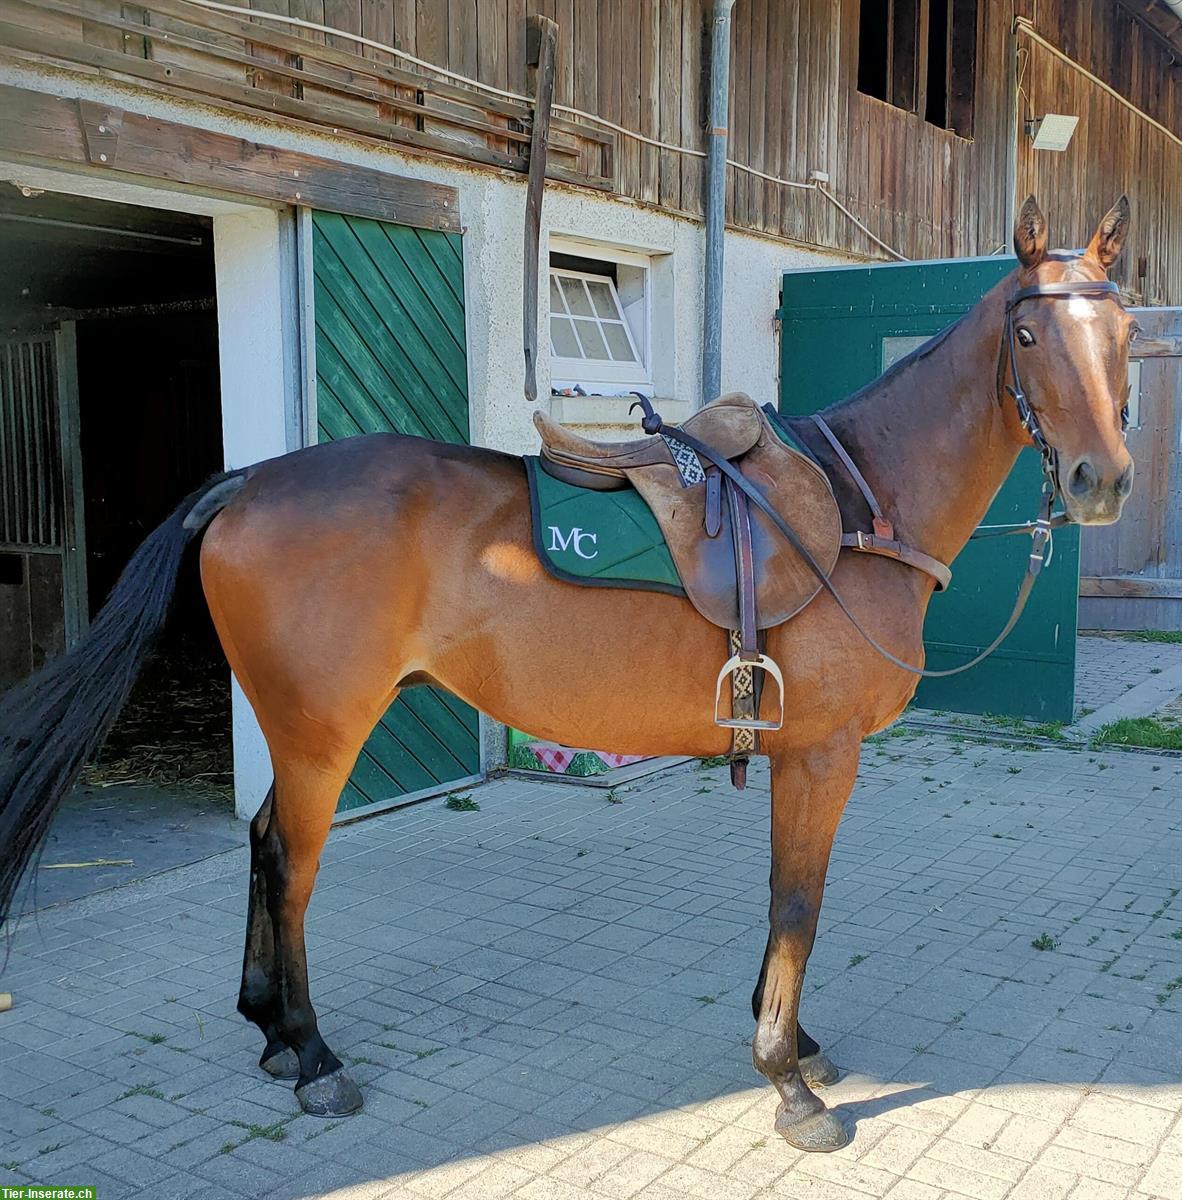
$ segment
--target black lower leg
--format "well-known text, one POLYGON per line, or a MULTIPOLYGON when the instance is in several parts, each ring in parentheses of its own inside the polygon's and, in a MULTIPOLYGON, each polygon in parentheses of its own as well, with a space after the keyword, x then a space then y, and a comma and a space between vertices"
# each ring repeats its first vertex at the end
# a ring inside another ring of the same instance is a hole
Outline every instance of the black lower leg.
POLYGON ((797 1055, 800 1060, 812 1057, 820 1052, 820 1045, 797 1023, 797 1055))
POLYGON ((251 864, 246 935, 238 1011, 261 1030, 267 1041, 259 1061, 267 1070, 282 1077, 293 1077, 294 1062, 286 1052, 288 1047, 279 1034, 276 1022, 278 996, 274 931, 267 896, 267 875, 261 863, 261 846, 270 824, 274 791, 272 787, 250 826, 251 864))
POLYGON ((361 1108, 361 1094, 319 1032, 316 1015, 310 1000, 303 922, 307 894, 293 895, 285 850, 278 834, 270 827, 260 845, 260 862, 266 878, 266 897, 274 938, 274 979, 277 992, 273 1014, 274 1030, 281 1042, 292 1050, 298 1058, 297 1097, 306 1113, 323 1116, 344 1116, 361 1108))

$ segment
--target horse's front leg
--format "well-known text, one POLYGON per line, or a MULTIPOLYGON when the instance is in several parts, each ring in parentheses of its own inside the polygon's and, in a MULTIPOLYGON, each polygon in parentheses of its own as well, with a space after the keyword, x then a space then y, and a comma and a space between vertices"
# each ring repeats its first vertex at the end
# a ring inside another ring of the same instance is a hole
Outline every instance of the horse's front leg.
POLYGON ((781 1098, 775 1128, 793 1145, 803 1150, 830 1151, 844 1146, 850 1139, 840 1121, 810 1089, 802 1075, 798 1055, 798 1010, 806 963, 813 944, 833 837, 857 772, 860 737, 848 732, 804 753, 775 755, 772 759, 772 855, 769 941, 754 999, 757 1023, 752 1045, 754 1066, 774 1084, 781 1098))

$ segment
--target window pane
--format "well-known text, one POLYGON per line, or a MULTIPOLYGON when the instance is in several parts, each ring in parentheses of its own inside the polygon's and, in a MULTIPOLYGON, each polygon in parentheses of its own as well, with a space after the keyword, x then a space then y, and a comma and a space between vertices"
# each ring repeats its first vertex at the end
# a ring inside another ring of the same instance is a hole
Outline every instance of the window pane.
POLYGON ((941 129, 948 128, 947 99, 948 69, 948 36, 949 0, 930 0, 929 11, 927 78, 925 120, 941 129))
MULTIPOLYGON (((886 98, 893 105, 911 113, 917 110, 917 91, 920 5, 914 0, 893 0, 891 17, 892 23, 891 35, 892 43, 890 93, 886 98)), ((942 0, 935 0, 937 6, 942 0)))
POLYGON ((604 323, 602 328, 612 355, 613 359, 617 361, 634 362, 635 358, 622 325, 615 323, 604 323))
POLYGON ((552 275, 550 278, 550 304, 551 312, 556 313, 561 313, 565 311, 565 307, 557 280, 552 275))
POLYGON ((861 0, 859 12, 858 67, 857 87, 860 92, 885 100, 888 92, 887 64, 890 33, 890 9, 889 0, 861 0))
POLYGON ((977 46, 977 0, 955 0, 952 11, 952 23, 950 39, 950 63, 949 126, 961 137, 967 138, 972 136, 977 46))
POLYGON ((571 321, 567 318, 552 316, 550 324, 551 330, 551 342, 552 352, 557 356, 567 358, 581 358, 583 355, 575 336, 571 321))
POLYGON ((619 320, 621 315, 617 308, 609 284, 596 281, 586 281, 596 313, 599 317, 614 320, 619 320))
POLYGON ((584 349, 584 356, 589 359, 595 359, 605 361, 610 359, 605 342, 597 324, 592 320, 582 320, 577 322, 578 334, 584 349))
POLYGON ((569 310, 573 314, 583 316, 593 316, 592 310, 582 279, 562 278, 561 285, 569 310))

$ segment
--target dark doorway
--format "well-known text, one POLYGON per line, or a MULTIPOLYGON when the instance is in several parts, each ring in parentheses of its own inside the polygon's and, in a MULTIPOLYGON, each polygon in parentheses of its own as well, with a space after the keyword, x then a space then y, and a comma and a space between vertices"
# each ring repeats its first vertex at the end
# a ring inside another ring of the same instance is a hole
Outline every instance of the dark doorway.
MULTIPOLYGON (((212 222, 208 218, 50 193, 27 195, 14 188, 0 191, 0 323, 11 368, 0 383, 0 498, 23 520, 1 530, 0 627, 6 631, 8 650, 0 664, 0 687, 8 686, 80 637, 138 545, 184 496, 223 465, 212 222)), ((200 593, 195 557, 187 564, 164 638, 97 761, 88 766, 80 793, 64 809, 45 855, 49 863, 56 843, 74 859, 107 847, 93 870, 38 872, 38 905, 173 865, 170 833, 207 813, 232 814, 231 729, 228 668, 218 648, 200 593), (127 837, 141 838, 131 853, 127 837)))

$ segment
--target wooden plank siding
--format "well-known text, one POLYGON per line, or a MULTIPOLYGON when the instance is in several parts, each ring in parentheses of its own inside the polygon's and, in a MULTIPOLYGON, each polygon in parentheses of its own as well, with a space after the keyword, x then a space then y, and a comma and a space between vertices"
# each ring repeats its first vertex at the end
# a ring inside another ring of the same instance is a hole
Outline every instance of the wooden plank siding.
MULTIPOLYGON (((1019 140, 1019 193, 1035 193, 1052 222, 1051 234, 1056 244, 1073 247, 1086 245, 1100 217, 1124 190, 1130 197, 1134 218, 1124 252, 1111 274, 1136 302, 1147 305, 1178 304, 1182 297, 1182 144, 1141 118, 1086 75, 1031 38, 1019 38, 1026 58, 1023 81, 1026 115, 1059 112, 1083 115, 1066 153, 1034 151, 1028 138, 1019 140)), ((1182 109, 1171 114, 1158 107, 1158 114, 1173 123, 1166 126, 1182 135, 1182 109)), ((1174 90, 1164 65, 1146 67, 1146 73, 1158 70, 1165 94, 1174 90)))
POLYGON ((1086 528, 1081 531, 1081 584, 1080 623, 1084 627, 1177 629, 1182 627, 1182 448, 1182 308, 1133 309, 1143 332, 1132 349, 1140 362, 1140 392, 1137 423, 1128 431, 1128 446, 1136 465, 1136 481, 1119 523, 1086 528))
MULTIPOLYGON (((830 191, 879 237, 910 259, 987 254, 1007 243, 1007 159, 1012 137, 1011 25, 1015 0, 979 0, 972 136, 961 136, 857 91, 859 0, 739 0, 733 17, 730 158, 771 175, 803 183, 814 169, 828 174, 830 191)), ((494 168, 523 170, 530 109, 528 102, 475 93, 460 83, 433 80, 409 63, 341 38, 201 10, 180 0, 148 0, 134 8, 84 0, 0 0, 0 45, 21 58, 78 65, 150 87, 392 144, 412 152, 447 153, 494 168)), ((528 95, 524 19, 535 12, 558 20, 560 33, 556 101, 691 151, 704 150, 710 0, 240 0, 260 8, 355 31, 502 90, 528 95)), ((1078 73, 1026 38, 1022 106, 1081 115, 1076 140, 1066 154, 1033 151, 1020 135, 1018 189, 1038 189, 1062 242, 1078 241, 1114 197, 1108 192, 1127 186, 1136 206, 1134 243, 1118 278, 1146 302, 1182 300, 1182 149, 1078 73)), ((1043 35, 1172 130, 1182 132, 1182 85, 1163 42, 1115 0, 1017 0, 1016 7, 1043 35)), ((599 184, 633 200, 697 219, 702 215, 702 157, 653 147, 559 110, 552 140, 552 177, 566 182, 599 184)), ((883 252, 822 196, 732 170, 728 182, 728 219, 734 227, 875 259, 883 252)))

